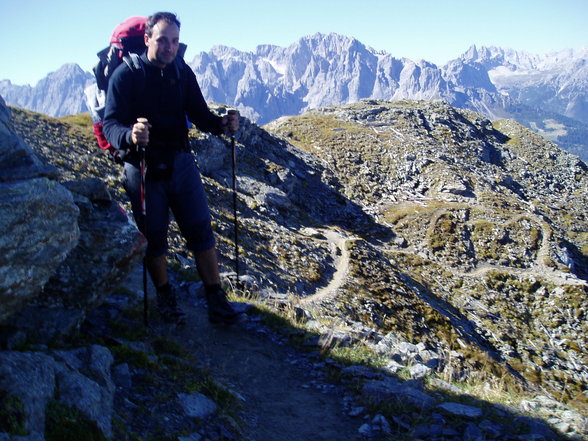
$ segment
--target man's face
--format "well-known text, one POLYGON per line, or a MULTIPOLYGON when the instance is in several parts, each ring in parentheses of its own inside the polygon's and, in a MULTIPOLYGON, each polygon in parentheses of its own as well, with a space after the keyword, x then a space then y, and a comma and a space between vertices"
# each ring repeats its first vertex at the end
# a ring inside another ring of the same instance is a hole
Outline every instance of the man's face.
POLYGON ((166 21, 160 20, 153 28, 151 38, 145 33, 145 43, 147 47, 147 58, 155 65, 162 68, 171 63, 172 63, 176 56, 179 46, 179 29, 177 25, 168 23, 166 21))

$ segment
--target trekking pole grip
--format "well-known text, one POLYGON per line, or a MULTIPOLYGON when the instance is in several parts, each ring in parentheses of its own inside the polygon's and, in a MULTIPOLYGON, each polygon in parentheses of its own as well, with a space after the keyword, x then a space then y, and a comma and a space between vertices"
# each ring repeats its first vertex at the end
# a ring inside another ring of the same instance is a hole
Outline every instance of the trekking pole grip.
MULTIPOLYGON (((229 117, 234 115, 238 115, 238 114, 237 110, 233 109, 229 109, 228 111, 227 109, 227 114, 229 117)), ((233 139, 236 132, 234 134, 230 129, 230 125, 229 121, 227 121, 229 128, 230 135, 233 139)))
MULTIPOLYGON (((146 128, 147 135, 146 140, 142 142, 138 139, 137 140, 136 144, 139 150, 145 149, 147 147, 149 136, 149 129, 151 126, 148 121, 148 119, 143 117, 138 117, 136 123, 139 124, 143 124, 146 128)), ((138 134, 134 134, 135 137, 138 134)))

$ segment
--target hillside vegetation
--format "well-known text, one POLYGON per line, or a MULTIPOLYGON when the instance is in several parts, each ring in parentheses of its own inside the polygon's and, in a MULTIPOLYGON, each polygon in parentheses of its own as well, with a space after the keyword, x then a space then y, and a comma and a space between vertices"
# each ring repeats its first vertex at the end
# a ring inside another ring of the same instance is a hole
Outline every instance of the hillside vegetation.
MULTIPOLYGON (((320 159, 342 185, 341 193, 372 215, 375 222, 386 227, 386 237, 379 231, 352 231, 362 239, 349 243, 352 264, 349 280, 332 303, 324 308, 346 321, 355 320, 384 332, 398 333, 411 342, 426 342, 438 351, 483 352, 520 373, 527 382, 573 400, 585 400, 586 327, 587 165, 513 121, 503 120, 494 124, 475 113, 452 108, 440 102, 369 102, 327 109, 273 122, 267 128, 320 159)), ((465 356, 463 367, 454 371, 460 374, 477 372, 476 357, 465 356)))

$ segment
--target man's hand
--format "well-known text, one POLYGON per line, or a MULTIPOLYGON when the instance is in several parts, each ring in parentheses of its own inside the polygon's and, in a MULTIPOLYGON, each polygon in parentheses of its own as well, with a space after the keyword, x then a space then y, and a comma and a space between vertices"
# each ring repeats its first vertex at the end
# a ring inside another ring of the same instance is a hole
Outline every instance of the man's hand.
POLYGON ((240 115, 237 110, 229 110, 227 114, 222 117, 222 125, 225 133, 229 132, 233 136, 239 129, 239 123, 240 115))
POLYGON ((149 130, 151 126, 146 118, 138 118, 136 123, 132 126, 131 140, 135 145, 140 146, 146 146, 149 142, 149 130))

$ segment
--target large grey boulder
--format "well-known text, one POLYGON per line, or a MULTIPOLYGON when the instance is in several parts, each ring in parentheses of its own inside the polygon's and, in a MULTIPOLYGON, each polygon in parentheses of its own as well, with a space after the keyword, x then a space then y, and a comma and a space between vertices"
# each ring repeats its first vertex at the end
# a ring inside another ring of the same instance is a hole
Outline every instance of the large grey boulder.
POLYGON ((96 177, 63 183, 71 192, 80 211, 79 221, 80 237, 77 247, 70 252, 66 259, 56 270, 46 284, 41 294, 13 318, 13 326, 26 331, 27 335, 35 341, 45 342, 68 335, 79 326, 85 318, 88 311, 100 305, 108 295, 121 284, 141 260, 146 247, 146 240, 119 205, 111 197, 104 183, 96 177))
POLYGON ((80 179, 59 184, 57 169, 43 164, 34 153, 15 133, 11 126, 8 108, 0 101, 0 324, 4 331, 8 330, 8 337, 4 336, 3 344, 8 347, 14 346, 25 337, 43 343, 68 335, 84 320, 87 312, 100 304, 123 281, 144 255, 146 241, 118 203, 113 200, 105 184, 98 178, 80 179))
POLYGON ((0 96, 0 324, 36 297, 52 274, 77 244, 80 234, 77 222, 79 211, 70 192, 55 180, 56 172, 53 168, 43 165, 28 146, 16 135, 11 126, 9 112, 0 96))

